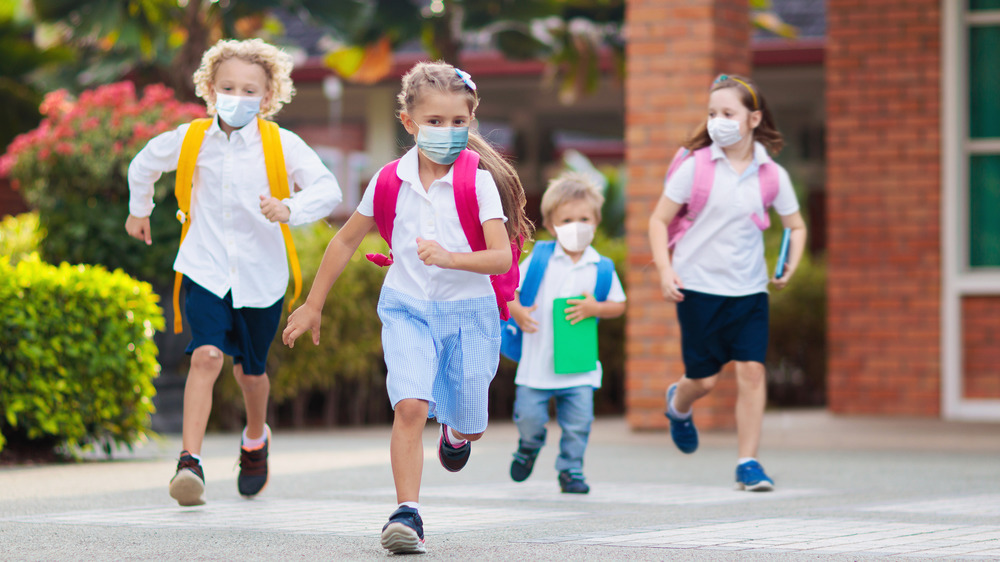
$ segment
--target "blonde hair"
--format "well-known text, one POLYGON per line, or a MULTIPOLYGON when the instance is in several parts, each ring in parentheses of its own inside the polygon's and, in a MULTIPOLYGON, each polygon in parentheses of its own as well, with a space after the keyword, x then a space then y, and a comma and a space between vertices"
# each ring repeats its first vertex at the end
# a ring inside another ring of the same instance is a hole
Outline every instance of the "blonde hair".
POLYGON ((234 58, 238 58, 248 63, 260 65, 265 72, 268 80, 267 88, 268 94, 260 107, 260 116, 266 118, 273 116, 287 103, 291 101, 295 91, 290 75, 293 68, 293 60, 291 55, 257 38, 246 40, 221 40, 204 53, 199 67, 193 75, 196 95, 206 102, 208 114, 213 116, 216 112, 214 104, 211 100, 216 73, 222 62, 234 58))
MULTIPOLYGON (((527 217, 525 210, 526 198, 523 187, 515 169, 509 161, 505 158, 474 130, 470 130, 468 148, 480 154, 479 167, 490 172, 498 188, 504 212, 507 218, 506 227, 509 239, 520 246, 531 237, 534 229, 527 217)), ((419 62, 402 77, 402 88, 397 97, 401 112, 413 113, 414 108, 420 104, 421 97, 429 88, 442 93, 460 94, 465 96, 471 115, 475 112, 479 102, 478 95, 458 73, 456 67, 443 62, 419 62)))
MULTIPOLYGON (((761 142, 773 155, 777 155, 784 146, 783 138, 777 127, 773 116, 760 89, 750 78, 739 75, 728 75, 722 74, 714 82, 708 94, 723 89, 735 89, 743 105, 750 111, 761 111, 762 119, 756 128, 751 131, 755 141, 761 142)), ((707 121, 702 121, 684 144, 686 148, 692 151, 711 145, 712 141, 707 131, 707 121)))
POLYGON ((541 209, 543 224, 547 227, 551 226, 550 221, 552 213, 561 206, 567 203, 582 200, 588 201, 591 205, 598 223, 602 220, 601 210, 605 200, 600 188, 591 178, 581 173, 568 171, 562 173, 550 181, 541 199, 541 209))

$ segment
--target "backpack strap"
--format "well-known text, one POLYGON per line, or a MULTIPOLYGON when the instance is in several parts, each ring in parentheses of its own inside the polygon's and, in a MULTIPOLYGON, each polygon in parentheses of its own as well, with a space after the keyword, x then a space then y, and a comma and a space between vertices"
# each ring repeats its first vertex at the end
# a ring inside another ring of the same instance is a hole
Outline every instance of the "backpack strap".
POLYGON ((715 165, 711 157, 711 150, 708 146, 694 151, 695 166, 693 178, 691 195, 687 207, 687 220, 694 222, 700 212, 707 204, 714 182, 715 165))
MULTIPOLYGON (((479 154, 466 148, 460 153, 453 166, 453 188, 458 215, 464 232, 472 250, 479 251, 487 249, 484 233, 479 215, 479 207, 476 191, 476 172, 480 158, 479 154)), ((519 280, 518 262, 520 258, 520 245, 516 242, 510 242, 512 259, 510 269, 502 274, 489 276, 495 293, 501 320, 508 320, 510 316, 507 303, 514 299, 519 280)))
POLYGON ((377 265, 384 267, 393 264, 391 249, 393 227, 396 214, 396 206, 402 181, 398 176, 397 171, 399 163, 398 158, 385 166, 379 171, 373 196, 374 218, 380 235, 386 242, 390 249, 389 255, 374 253, 366 254, 366 258, 377 265))
POLYGON ((761 230, 765 230, 770 227, 770 216, 768 210, 771 206, 778 195, 779 187, 779 176, 777 163, 768 162, 759 166, 758 171, 758 179, 760 187, 764 211, 762 217, 755 213, 751 215, 752 220, 761 230))
MULTIPOLYGON (((179 246, 182 245, 190 226, 190 207, 194 172, 198 155, 207 130, 211 125, 213 120, 209 118, 201 118, 191 122, 183 140, 175 177, 175 196, 178 206, 176 217, 182 225, 179 246)), ((176 271, 173 292, 174 334, 180 334, 183 330, 183 322, 179 302, 183 275, 176 271)))
POLYGON ((480 158, 479 154, 471 150, 466 149, 460 153, 453 166, 453 188, 458 215, 464 232, 472 250, 479 251, 487 249, 485 236, 479 216, 479 206, 476 191, 476 171, 480 158))
POLYGON ((597 301, 604 302, 608 298, 613 280, 613 275, 615 268, 613 261, 605 256, 601 256, 597 266, 597 277, 594 296, 597 301))
MULTIPOLYGON (((268 121, 258 117, 257 120, 262 140, 266 171, 272 197, 282 200, 289 198, 291 194, 288 182, 287 171, 281 143, 279 126, 274 121, 268 121)), ((289 313, 293 310, 293 306, 301 294, 302 284, 301 270, 294 242, 289 225, 285 223, 278 223, 281 229, 294 282, 294 290, 292 299, 288 304, 289 313)))
POLYGON ((540 241, 535 244, 532 251, 532 257, 523 283, 520 288, 519 299, 521 305, 528 307, 532 306, 535 300, 550 259, 554 251, 556 242, 552 240, 540 241))

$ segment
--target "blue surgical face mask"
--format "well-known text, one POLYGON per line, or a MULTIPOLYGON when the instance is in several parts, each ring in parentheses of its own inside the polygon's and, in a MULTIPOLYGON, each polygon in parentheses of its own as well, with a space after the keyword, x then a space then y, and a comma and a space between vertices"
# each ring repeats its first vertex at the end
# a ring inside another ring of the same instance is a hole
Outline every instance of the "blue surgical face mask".
POLYGON ((418 131, 416 143, 422 153, 433 162, 443 165, 450 165, 456 160, 460 152, 466 148, 468 143, 469 127, 441 127, 421 126, 418 131))
POLYGON ((235 96, 223 93, 216 92, 216 98, 215 107, 220 119, 232 127, 237 128, 241 128, 250 122, 260 112, 261 97, 253 97, 235 96))

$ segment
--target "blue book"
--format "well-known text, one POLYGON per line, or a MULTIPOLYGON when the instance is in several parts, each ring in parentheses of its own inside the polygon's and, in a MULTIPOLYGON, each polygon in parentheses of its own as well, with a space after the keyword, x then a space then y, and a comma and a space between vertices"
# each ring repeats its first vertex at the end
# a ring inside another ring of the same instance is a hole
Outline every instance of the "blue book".
POLYGON ((784 274, 790 242, 791 228, 785 228, 783 234, 778 260, 775 269, 775 278, 780 279, 784 274))

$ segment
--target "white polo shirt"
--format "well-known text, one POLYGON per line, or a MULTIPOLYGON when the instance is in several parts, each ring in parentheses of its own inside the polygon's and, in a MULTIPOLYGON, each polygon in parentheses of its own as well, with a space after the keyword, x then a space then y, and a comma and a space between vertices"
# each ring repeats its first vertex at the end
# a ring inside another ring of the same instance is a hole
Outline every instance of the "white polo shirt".
MULTIPOLYGON (((427 190, 423 188, 419 176, 418 148, 414 147, 401 157, 396 174, 402 181, 396 206, 396 214, 392 235, 392 253, 394 261, 386 274, 384 285, 421 300, 442 301, 464 300, 494 294, 489 275, 425 265, 417 256, 417 237, 436 241, 449 252, 468 252, 472 251, 461 225, 455 201, 453 183, 453 167, 442 178, 435 180, 427 190)), ((475 186, 481 223, 493 219, 506 220, 497 186, 487 170, 477 169, 475 186)), ((371 179, 356 212, 369 217, 374 217, 374 193, 378 173, 371 179)))
MULTIPOLYGON (((602 380, 602 367, 599 360, 595 371, 575 374, 555 374, 554 369, 553 322, 553 301, 558 298, 577 296, 587 293, 593 294, 597 279, 597 264, 601 256, 589 245, 578 262, 574 263, 557 242, 540 284, 535 303, 538 307, 530 316, 539 324, 537 333, 523 333, 522 354, 516 373, 515 384, 538 389, 556 389, 580 386, 600 387, 602 380)), ((607 302, 625 302, 626 298, 619 277, 614 272, 607 302)), ((519 265, 522 285, 534 252, 519 265)))
MULTIPOLYGON (((767 291, 769 276, 764 255, 763 233, 751 219, 751 213, 763 216, 764 210, 757 170, 762 163, 773 162, 762 144, 754 142, 754 159, 742 175, 737 175, 722 149, 714 143, 710 146, 712 160, 715 164, 714 183, 706 205, 674 249, 672 264, 685 289, 723 296, 744 296, 767 291)), ((676 203, 685 204, 690 200, 694 174, 695 158, 688 158, 666 182, 664 195, 676 203)), ((800 209, 788 173, 778 165, 779 191, 772 205, 779 215, 791 215, 800 209)))
MULTIPOLYGON (((270 195, 260 132, 256 119, 226 137, 216 117, 205 136, 196 163, 190 213, 191 226, 178 252, 173 268, 222 299, 231 289, 234 308, 270 306, 285 295, 289 276, 285 246, 279 224, 270 222, 260 211, 260 195, 270 195)), ((312 149, 294 133, 281 128, 279 133, 290 187, 295 184, 303 189, 283 201, 290 209, 289 225, 303 224, 327 217, 342 199, 341 190, 335 178, 312 149)), ((176 170, 183 140, 190 124, 185 124, 150 140, 131 162, 128 172, 130 195, 129 210, 134 217, 146 217, 152 213, 154 185, 163 172, 176 170)))

